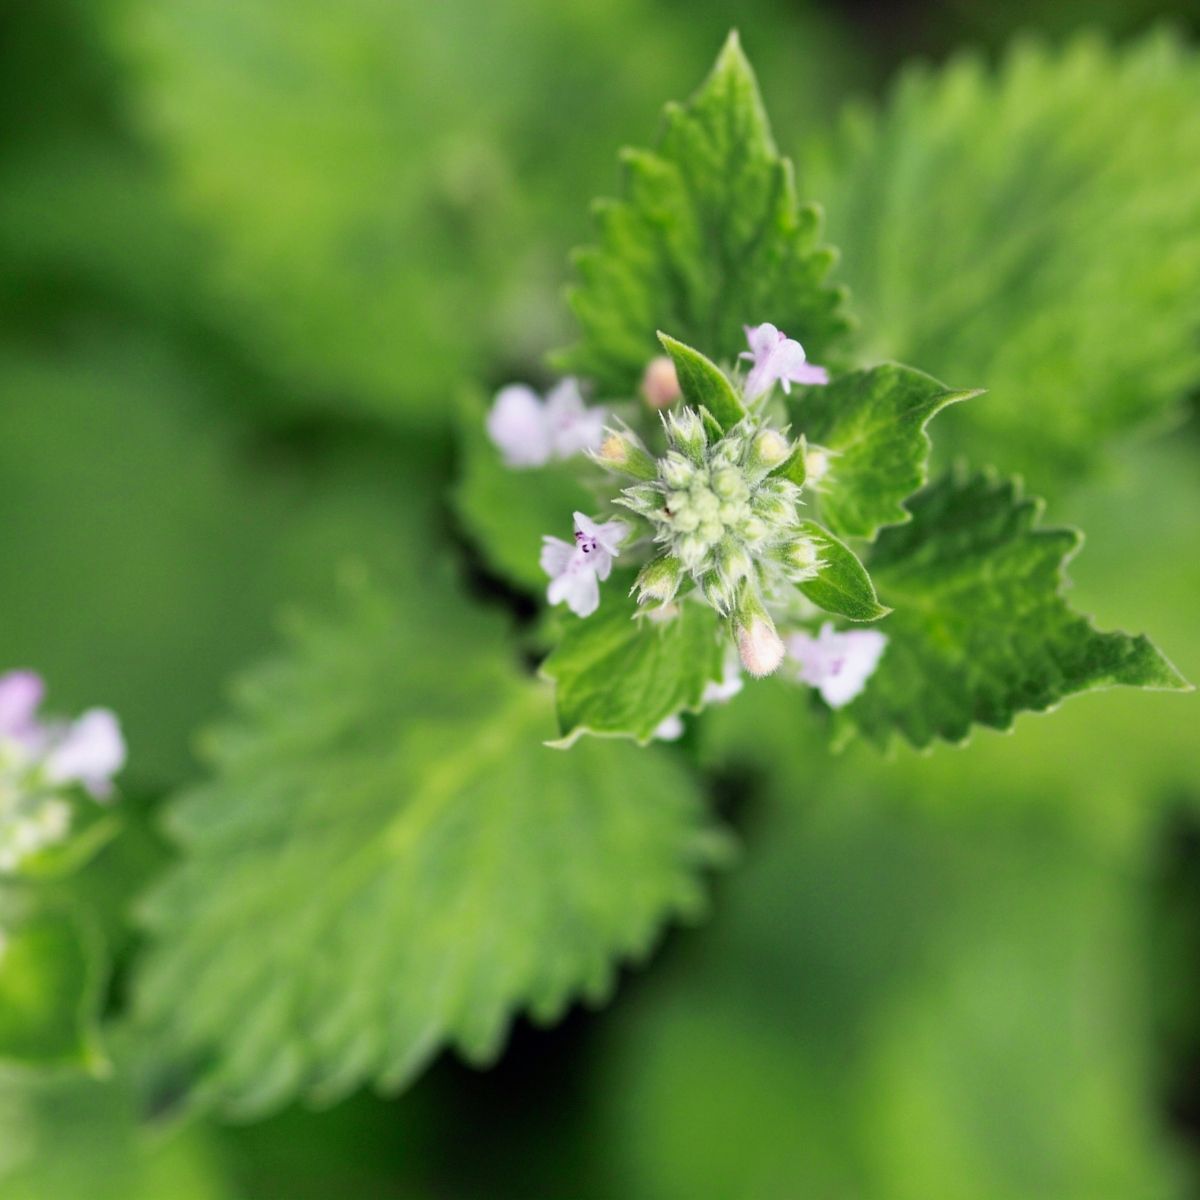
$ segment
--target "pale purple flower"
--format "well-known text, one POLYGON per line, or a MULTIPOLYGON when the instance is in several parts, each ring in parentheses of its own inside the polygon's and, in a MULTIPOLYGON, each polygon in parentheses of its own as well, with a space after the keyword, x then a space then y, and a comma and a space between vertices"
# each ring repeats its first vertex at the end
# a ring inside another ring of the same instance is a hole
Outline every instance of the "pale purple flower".
POLYGON ((887 637, 875 629, 838 632, 827 621, 816 637, 803 633, 796 633, 788 639, 788 652, 798 663, 800 680, 818 689, 826 703, 833 708, 841 708, 860 694, 876 668, 887 643, 887 637))
POLYGON ((15 670, 0 676, 0 739, 8 739, 24 747, 37 738, 38 728, 36 714, 44 695, 44 684, 40 676, 29 670, 15 670))
POLYGON ((564 459, 598 447, 602 439, 606 413, 605 409, 585 405, 576 380, 568 377, 556 385, 543 401, 531 387, 519 384, 509 385, 498 392, 486 419, 486 428, 490 438, 499 449, 507 465, 516 469, 542 466, 554 459, 564 459))
POLYGON ((87 711, 64 728, 47 753, 44 764, 47 779, 54 785, 80 783, 94 799, 107 799, 113 791, 112 778, 125 763, 126 749, 117 718, 110 710, 96 708, 87 711))
POLYGON ((764 323, 756 327, 744 326, 750 350, 738 356, 754 363, 745 380, 744 390, 746 399, 752 401, 767 392, 777 381, 788 394, 791 384, 828 384, 828 373, 825 368, 808 363, 803 347, 770 323, 764 323))
POLYGON ((618 556, 620 543, 627 532, 627 526, 622 521, 595 522, 580 511, 573 514, 575 529, 573 544, 554 537, 544 537, 539 565, 552 578, 547 591, 549 601, 553 606, 565 601, 576 616, 585 617, 596 611, 599 604, 599 581, 606 580, 611 572, 613 559, 618 556))

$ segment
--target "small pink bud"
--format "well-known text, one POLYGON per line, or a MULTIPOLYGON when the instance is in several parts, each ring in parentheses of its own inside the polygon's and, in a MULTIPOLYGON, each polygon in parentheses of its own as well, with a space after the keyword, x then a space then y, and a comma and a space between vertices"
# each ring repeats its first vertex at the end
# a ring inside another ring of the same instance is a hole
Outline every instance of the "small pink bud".
POLYGON ((656 356, 647 364, 641 382, 641 392, 646 404, 653 409, 659 410, 667 408, 679 398, 681 392, 675 367, 673 362, 668 356, 656 356))
POLYGON ((750 674, 759 677, 770 675, 778 668, 785 654, 785 646, 769 619, 756 617, 748 625, 737 628, 737 645, 742 664, 750 674))

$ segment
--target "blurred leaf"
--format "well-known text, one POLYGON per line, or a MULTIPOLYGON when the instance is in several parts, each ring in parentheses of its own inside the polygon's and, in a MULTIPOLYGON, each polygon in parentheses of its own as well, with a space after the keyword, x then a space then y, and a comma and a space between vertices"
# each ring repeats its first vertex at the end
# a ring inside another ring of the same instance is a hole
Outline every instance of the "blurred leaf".
POLYGON ((754 75, 735 35, 731 34, 706 82, 688 103, 666 107, 665 128, 657 151, 625 151, 626 199, 596 205, 600 244, 575 252, 579 282, 569 299, 583 331, 580 343, 556 356, 560 369, 595 379, 603 396, 631 396, 648 360, 660 351, 654 335, 660 328, 729 362, 746 346, 743 325, 770 320, 804 343, 814 358, 821 359, 845 326, 840 293, 823 282, 834 257, 818 244, 819 217, 815 208, 798 206, 790 162, 776 151, 754 75))
POLYGON ((96 1072, 106 1064, 97 1029, 98 1009, 105 971, 98 935, 66 904, 48 901, 34 889, 9 884, 0 890, 0 1064, 34 1067, 67 1066, 96 1072))
POLYGON ((1008 809, 985 816, 961 802, 965 780, 933 797, 951 818, 914 810, 912 783, 864 792, 859 773, 816 757, 803 766, 815 803, 797 807, 794 793, 757 823, 755 852, 726 886, 721 915, 669 979, 661 974, 605 1028, 590 1102, 589 1144, 600 1148, 580 1171, 597 1197, 769 1200, 786 1195, 881 1200, 952 1197, 1162 1200, 1187 1194, 1176 1153, 1157 1128, 1146 1058, 1148 1041, 1137 880, 1127 868, 1082 849, 1048 812, 1015 825, 1008 809))
POLYGON ((1169 417, 1200 376, 1200 125, 1200 73, 1192 53, 1169 35, 1157 34, 1118 52, 1087 36, 1060 53, 1029 43, 1017 44, 994 75, 975 58, 960 58, 939 73, 909 69, 880 113, 854 116, 822 165, 814 164, 804 184, 828 206, 830 236, 843 252, 841 276, 849 284, 864 332, 863 357, 912 361, 942 378, 985 386, 989 394, 942 423, 939 443, 965 449, 978 461, 1022 473, 1045 495, 1122 451, 1120 439, 1169 417))
POLYGON ((234 1200, 236 1193, 223 1181, 210 1138, 197 1128, 171 1131, 140 1129, 128 1081, 122 1078, 101 1083, 76 1077, 0 1076, 0 1191, 7 1200, 169 1200, 234 1200))
POLYGON ((646 954, 666 919, 694 914, 703 899, 699 870, 711 861, 718 843, 687 775, 665 758, 623 745, 590 743, 568 756, 540 745, 550 711, 542 689, 514 678, 482 613, 429 584, 424 597, 402 607, 369 592, 358 596, 344 625, 297 623, 290 653, 247 677, 239 688, 239 717, 209 739, 216 778, 174 804, 171 825, 184 857, 144 908, 154 942, 138 976, 138 1011, 167 1062, 198 1070, 196 1098, 244 1118, 280 1106, 295 1095, 326 1103, 368 1080, 399 1089, 447 1043, 477 1063, 496 1056, 514 1010, 528 1008, 539 1021, 555 1020, 577 994, 598 1003, 612 991, 617 961, 646 954))
POLYGON ((591 511, 594 498, 582 482, 587 470, 581 457, 536 468, 515 469, 507 466, 486 433, 484 407, 477 398, 464 401, 458 412, 458 479, 452 494, 455 510, 473 544, 489 567, 524 589, 542 593, 548 580, 538 561, 543 537, 560 529, 575 510, 591 511))
POLYGON ((903 503, 926 482, 931 443, 925 430, 929 421, 947 405, 970 398, 978 393, 951 391, 932 378, 910 368, 891 364, 836 377, 827 385, 805 388, 788 398, 787 408, 794 432, 800 432, 820 449, 809 454, 823 454, 822 471, 809 480, 818 497, 821 519, 840 536, 874 538, 881 527, 910 519, 903 503))
POLYGON ((854 727, 882 748, 898 733, 920 748, 936 740, 963 741, 974 723, 1007 730, 1019 710, 1045 711, 1073 693, 1117 684, 1162 689, 1187 688, 1183 678, 1144 636, 1097 632, 1086 619, 1072 612, 1063 598, 1063 564, 1079 546, 1082 536, 1073 529, 1037 528, 1041 501, 1022 497, 1013 482, 954 472, 935 482, 911 501, 912 521, 883 531, 868 564, 882 594, 897 610, 881 627, 890 641, 865 691, 836 717, 844 734, 854 727))
MULTIPOLYGON (((293 382, 292 405, 339 416, 370 414, 410 424, 445 422, 447 390, 486 369, 525 367, 567 333, 557 303, 562 254, 583 232, 582 206, 607 179, 610 148, 691 74, 727 30, 728 8, 716 0, 698 0, 682 23, 674 6, 657 0, 615 0, 602 6, 523 0, 500 4, 439 5, 351 0, 334 10, 317 0, 133 0, 122 30, 137 65, 132 108, 171 164, 180 206, 215 238, 209 280, 230 330, 256 360, 293 382)), ((792 112, 823 102, 858 64, 841 54, 833 22, 749 0, 773 31, 790 28, 805 39, 788 47, 773 36, 763 48, 779 66, 780 91, 792 112), (796 69, 811 54, 812 72, 796 69)))
POLYGON ((199 364, 174 356, 158 341, 101 329, 103 336, 62 338, 54 357, 0 346, 0 480, 0 524, 19 551, 0 562, 6 617, 0 628, 0 664, 36 666, 50 682, 52 708, 67 710, 101 703, 119 710, 130 742, 130 781, 146 786, 175 781, 191 773, 189 742, 194 726, 216 713, 226 676, 262 646, 281 603, 332 596, 338 573, 359 562, 398 585, 420 579, 436 527, 438 446, 393 443, 376 434, 357 440, 323 435, 319 447, 261 440, 220 411, 219 394, 199 364))
POLYGON ((565 742, 572 742, 583 734, 623 735, 647 742, 664 719, 685 710, 698 711, 706 685, 721 678, 728 640, 716 611, 701 603, 680 602, 677 614, 664 619, 645 614, 629 594, 633 575, 617 571, 603 588, 600 608, 588 618, 566 618, 560 640, 541 666, 541 674, 554 682, 559 728, 565 742))

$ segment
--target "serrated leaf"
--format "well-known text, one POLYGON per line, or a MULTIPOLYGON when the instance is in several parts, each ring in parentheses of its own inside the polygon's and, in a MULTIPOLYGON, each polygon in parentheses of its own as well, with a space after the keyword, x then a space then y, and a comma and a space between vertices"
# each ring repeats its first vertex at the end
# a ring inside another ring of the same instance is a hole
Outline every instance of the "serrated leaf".
POLYGON ((731 430, 746 414, 741 400, 729 379, 719 367, 698 351, 661 332, 658 338, 674 363, 681 391, 686 402, 698 409, 705 409, 713 415, 723 431, 731 430))
POLYGON ((924 427, 942 408, 978 393, 952 390, 923 373, 904 366, 889 364, 840 376, 824 386, 802 389, 787 400, 793 428, 826 453, 823 474, 813 480, 823 522, 841 536, 873 538, 881 527, 909 519, 903 502, 925 483, 931 444, 924 427))
POLYGON ((628 573, 616 573, 603 591, 600 609, 586 619, 568 619, 558 645, 542 664, 541 673, 555 682, 555 698, 560 734, 569 743, 585 733, 628 736, 644 742, 650 739, 663 720, 684 710, 698 710, 706 684, 721 679, 727 646, 720 617, 709 606, 685 601, 677 606, 677 615, 663 620, 643 612, 628 593, 633 577, 628 573))
POLYGON ((65 1066, 96 1071, 105 1063, 97 1028, 99 994, 103 976, 102 958, 97 936, 67 904, 48 902, 36 892, 11 886, 0 893, 0 1062, 39 1067, 65 1066))
POLYGON ((605 395, 630 396, 648 360, 657 353, 654 331, 666 328, 686 343, 701 346, 715 359, 733 361, 745 345, 743 325, 769 320, 803 342, 811 357, 821 362, 846 326, 840 292, 824 283, 833 255, 818 244, 819 216, 815 208, 798 206, 791 164, 777 153, 752 71, 735 36, 731 34, 704 86, 686 104, 667 106, 665 131, 656 151, 625 151, 625 199, 596 206, 599 244, 576 252, 575 261, 580 279, 569 298, 583 333, 580 341, 555 359, 562 369, 594 378, 605 395))
POLYGON ((476 398, 464 401, 458 412, 458 479, 452 494, 455 510, 472 542, 489 567, 522 588, 542 593, 548 580, 538 563, 542 537, 560 530, 574 511, 594 509, 594 497, 580 480, 586 471, 583 459, 550 463, 543 467, 520 469, 508 467, 486 434, 483 405, 476 398))
POLYGON ((1022 497, 1016 483, 983 474, 948 473, 911 501, 912 522, 883 531, 868 562, 881 595, 896 609, 880 627, 890 640, 878 667, 861 696, 836 715, 843 732, 852 727, 883 748, 897 733, 919 748, 939 739, 961 743, 975 724, 1008 730, 1019 711, 1047 711, 1072 693, 1115 685, 1174 690, 1187 688, 1187 683, 1146 637, 1095 630, 1086 618, 1072 611, 1063 597, 1064 565, 1081 543, 1081 534, 1070 528, 1038 528, 1041 501, 1022 497))
POLYGON ((807 598, 826 611, 856 621, 873 621, 887 615, 890 609, 880 604, 870 576, 853 551, 814 521, 800 522, 798 534, 812 542, 820 556, 821 566, 815 578, 799 582, 796 586, 807 598))
POLYGON ((813 163, 804 184, 828 206, 830 234, 843 252, 839 270, 851 289, 865 336, 863 357, 915 361, 942 378, 987 386, 987 398, 954 414, 938 443, 1023 475, 1043 494, 1058 489, 1120 449, 1118 438, 1169 416, 1200 376, 1200 177, 1199 66, 1194 52, 1170 34, 1159 33, 1118 51, 1087 35, 1060 52, 1026 41, 1017 43, 994 73, 978 57, 961 57, 939 72, 907 70, 880 113, 854 115, 825 162, 813 163))
POLYGON ((183 858, 143 906, 152 941, 136 983, 137 1013, 165 1062, 198 1070, 194 1096, 241 1117, 278 1107, 295 1096, 326 1103, 368 1080, 391 1090, 404 1084, 446 1044, 479 1063, 494 1058, 516 1010, 553 1020, 578 995, 596 1003, 610 994, 619 961, 645 955, 669 918, 695 914, 703 894, 698 871, 715 854, 716 842, 688 773, 664 756, 613 743, 590 742, 571 755, 541 745, 552 722, 548 691, 513 674, 504 651, 477 631, 466 641, 448 599, 438 620, 417 626, 391 602, 366 592, 341 625, 301 624, 289 655, 251 674, 240 687, 238 717, 208 740, 213 780, 172 804, 170 826, 183 858))

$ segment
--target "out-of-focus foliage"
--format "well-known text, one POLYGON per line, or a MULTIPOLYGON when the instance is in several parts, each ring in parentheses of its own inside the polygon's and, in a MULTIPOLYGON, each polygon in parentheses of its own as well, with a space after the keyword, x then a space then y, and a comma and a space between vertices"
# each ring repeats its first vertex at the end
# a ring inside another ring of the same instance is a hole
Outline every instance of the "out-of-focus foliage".
POLYGON ((657 1198, 767 1200, 792 1194, 907 1200, 930 1196, 1163 1198, 1185 1194, 1154 1124, 1146 1083, 1145 995, 1135 969, 1141 932, 1135 883, 1079 847, 1045 813, 1021 826, 998 814, 941 821, 877 792, 865 797, 849 772, 837 777, 811 767, 804 781, 820 783, 820 804, 778 806, 756 834, 752 864, 730 881, 719 926, 674 977, 662 977, 607 1041, 592 1114, 611 1158, 594 1166, 606 1174, 593 1193, 657 1198))
POLYGON ((179 1200, 246 1200, 229 1186, 210 1137, 191 1129, 175 1134, 144 1126, 127 1080, 97 1081, 71 1077, 0 1076, 0 1193, 8 1200, 179 1200))
POLYGON ((169 822, 184 859, 148 899, 144 913, 154 941, 137 979, 141 1018, 168 1063, 199 1072, 197 1095, 243 1117, 275 1108, 297 1094, 328 1103, 370 1079, 391 1091, 402 1086, 447 1042, 482 1063, 499 1052, 513 1009, 528 1008, 540 1021, 554 1020, 577 994, 598 1002, 610 993, 618 960, 647 953, 665 920, 695 913, 702 900, 701 873, 721 848, 687 773, 658 753, 596 743, 568 756, 545 748, 550 701, 543 687, 514 677, 494 622, 425 575, 400 604, 364 592, 338 624, 298 623, 290 654, 243 681, 239 718, 209 740, 215 779, 173 804, 169 822))
MULTIPOLYGON (((666 4, 629 0, 598 6, 529 0, 493 5, 357 1, 332 8, 315 0, 155 0, 132 5, 125 38, 141 66, 144 123, 167 150, 185 209, 199 218, 215 239, 214 283, 232 329, 253 354, 293 381, 293 403, 335 412, 374 412, 416 423, 444 420, 446 387, 500 364, 528 362, 565 334, 555 294, 564 251, 583 231, 586 199, 605 187, 612 148, 630 129, 647 128, 661 97, 683 87, 725 32, 729 15, 715 2, 694 6, 683 24, 666 4)), ((785 19, 800 45, 825 47, 820 71, 789 72, 787 111, 817 104, 842 60, 823 23, 800 13, 785 19)))
POLYGON ((944 421, 944 433, 977 461, 1024 473, 1040 494, 1053 493, 1096 463, 1121 453, 1120 439, 1170 416, 1200 375, 1200 88, 1200 70, 1191 51, 1169 35, 1157 35, 1121 51, 1089 36, 1058 52, 1027 42, 1011 51, 995 74, 971 56, 938 71, 909 69, 879 112, 857 111, 831 149, 803 171, 802 190, 823 202, 864 336, 861 354, 914 362, 955 386, 985 385, 988 394, 944 421))

